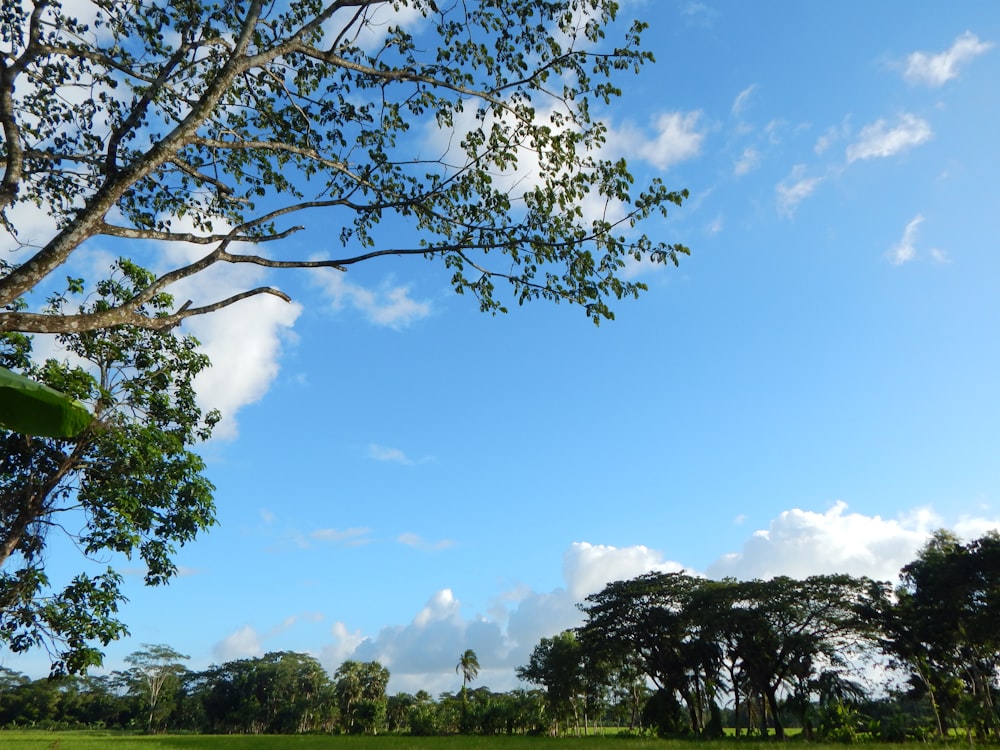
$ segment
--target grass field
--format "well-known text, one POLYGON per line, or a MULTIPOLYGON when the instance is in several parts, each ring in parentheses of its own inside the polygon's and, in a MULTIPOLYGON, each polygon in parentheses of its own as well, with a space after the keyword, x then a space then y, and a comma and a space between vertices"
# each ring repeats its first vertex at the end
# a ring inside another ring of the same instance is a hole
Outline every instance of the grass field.
MULTIPOLYGON (((398 736, 354 737, 319 735, 294 736, 190 735, 141 736, 91 732, 0 731, 0 747, 4 750, 128 750, 165 750, 205 748, 209 750, 299 750, 694 750, 699 747, 708 750, 743 750, 761 745, 760 741, 694 741, 623 738, 613 736, 576 738, 455 736, 451 737, 418 737, 398 736)), ((844 745, 809 743, 809 750, 843 750, 844 745)), ((892 744, 893 750, 926 750, 926 744, 892 744)), ((802 746, 794 741, 791 746, 802 746)))

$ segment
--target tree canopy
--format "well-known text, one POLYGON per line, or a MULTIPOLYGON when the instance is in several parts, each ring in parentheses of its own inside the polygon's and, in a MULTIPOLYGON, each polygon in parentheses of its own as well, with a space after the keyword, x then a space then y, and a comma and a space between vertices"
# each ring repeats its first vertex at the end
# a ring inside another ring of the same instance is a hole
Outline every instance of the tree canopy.
MULTIPOLYGON (((75 360, 33 361, 32 338, 20 333, 0 333, 0 365, 16 370, 86 403, 95 417, 85 430, 72 440, 37 437, 0 429, 0 643, 17 652, 40 646, 50 651, 53 672, 76 672, 101 663, 100 647, 128 632, 116 615, 124 596, 112 555, 138 558, 148 585, 164 584, 175 574, 174 552, 215 522, 211 483, 203 476, 204 462, 190 447, 209 436, 219 415, 202 413, 196 404, 192 380, 207 364, 194 339, 169 331, 120 326, 61 336, 61 343, 75 360), (84 554, 81 572, 68 581, 52 581, 45 566, 51 547, 67 542, 84 554)), ((123 262, 115 277, 98 284, 97 297, 84 308, 83 314, 115 307, 149 282, 151 274, 123 262)), ((168 295, 159 294, 140 309, 154 317, 174 303, 168 295)), ((58 294, 49 301, 54 316, 69 303, 58 294)))
POLYGON ((150 316, 147 303, 170 286, 219 265, 248 263, 271 268, 347 268, 380 256, 423 256, 443 265, 456 292, 472 294, 486 312, 538 298, 579 304, 594 322, 613 317, 610 303, 646 288, 623 272, 629 262, 676 263, 687 247, 652 239, 635 227, 638 222, 683 200, 687 191, 669 191, 659 179, 638 187, 624 160, 603 158, 606 128, 595 112, 620 94, 621 77, 653 59, 642 46, 643 23, 621 23, 615 0, 478 0, 456 3, 427 0, 222 0, 218 2, 103 0, 75 3, 73 16, 55 0, 4 3, 0 18, 0 222, 22 251, 0 262, 0 331, 72 332, 125 324, 162 330, 254 295, 288 296, 273 286, 247 289, 224 299, 184 301, 150 316), (181 241, 205 248, 197 260, 171 267, 154 251, 156 275, 129 297, 103 309, 82 311, 26 309, 17 304, 94 238, 129 240, 129 260, 147 246, 181 241), (295 258, 271 248, 301 229, 297 216, 320 213, 339 228, 335 240, 295 258), (36 237, 21 224, 32 205, 52 219, 51 232, 36 237))
POLYGON ((115 614, 123 597, 117 571, 88 569, 63 588, 47 577, 44 552, 52 530, 65 529, 85 555, 139 555, 152 585, 170 579, 174 549, 214 522, 210 485, 191 446, 209 435, 218 415, 200 413, 190 381, 208 363, 178 324, 257 295, 289 296, 274 286, 248 288, 223 298, 175 299, 171 292, 215 268, 247 263, 269 269, 348 268, 381 257, 423 257, 437 262, 456 292, 476 297, 482 310, 495 313, 536 298, 579 305, 594 322, 613 317, 611 303, 645 289, 626 272, 629 262, 675 263, 688 248, 652 239, 636 225, 686 198, 657 180, 637 187, 625 161, 604 156, 606 129, 598 113, 619 94, 620 78, 653 59, 642 47, 643 23, 620 20, 614 0, 476 0, 460 3, 413 0, 225 0, 218 2, 124 0, 17 0, 0 6, 0 225, 15 248, 0 261, 0 366, 63 393, 91 410, 82 433, 34 441, 4 420, 0 504, 0 640, 16 652, 42 644, 52 651, 54 671, 79 671, 101 660, 97 646, 127 632, 115 614), (301 230, 308 215, 337 228, 306 249, 282 242, 301 230), (30 334, 56 334, 73 363, 35 356, 30 334), (171 262, 176 243, 199 249, 192 260, 171 262))

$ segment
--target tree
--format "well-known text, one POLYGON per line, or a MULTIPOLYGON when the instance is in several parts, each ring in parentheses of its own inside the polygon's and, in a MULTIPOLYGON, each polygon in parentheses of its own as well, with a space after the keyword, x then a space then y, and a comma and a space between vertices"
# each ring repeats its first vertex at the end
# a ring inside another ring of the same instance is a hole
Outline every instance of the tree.
POLYGON ((377 734, 386 717, 387 703, 386 691, 390 675, 388 670, 378 662, 360 662, 348 659, 339 667, 334 676, 335 683, 334 689, 343 727, 349 733, 377 734))
POLYGON ((578 730, 581 703, 585 698, 583 655, 580 644, 573 631, 567 630, 551 638, 542 638, 532 651, 528 664, 517 668, 516 672, 519 679, 545 687, 553 734, 558 734, 561 727, 571 719, 578 730))
POLYGON ((466 699, 466 686, 476 678, 479 672, 480 666, 475 651, 471 649, 467 649, 461 656, 456 668, 456 674, 461 673, 463 680, 463 685, 462 689, 463 699, 463 703, 466 699))
MULTIPOLYGON (((662 693, 657 699, 660 710, 671 703, 676 693, 686 706, 690 729, 698 733, 704 729, 721 667, 721 658, 714 622, 708 619, 709 609, 702 605, 706 582, 683 573, 649 573, 631 580, 613 582, 599 592, 588 597, 582 608, 587 615, 587 621, 581 631, 581 638, 589 652, 621 669, 636 661, 643 672, 662 693)), ((672 733, 681 728, 677 726, 660 726, 661 731, 672 733)), ((671 715, 672 711, 658 710, 658 716, 671 715)))
POLYGON ((234 660, 212 668, 205 673, 197 692, 202 693, 206 728, 214 733, 301 733, 313 731, 329 731, 332 727, 335 702, 330 678, 316 659, 308 655, 291 652, 272 652, 258 658, 234 660))
POLYGON ((784 690, 795 691, 799 685, 807 685, 819 671, 824 669, 832 674, 843 665, 851 648, 858 645, 865 628, 858 615, 869 589, 869 581, 845 575, 818 575, 799 580, 779 576, 766 581, 732 582, 733 590, 731 629, 734 635, 735 654, 745 679, 745 690, 761 701, 762 716, 770 715, 778 740, 785 739, 784 727, 780 717, 778 696, 784 690))
POLYGON ((901 586, 896 589, 894 598, 884 598, 881 613, 885 649, 908 671, 916 692, 926 697, 934 717, 935 731, 943 737, 962 712, 967 729, 985 739, 989 734, 1000 735, 1000 716, 997 711, 998 677, 1000 673, 1000 637, 995 624, 1000 620, 1000 536, 995 531, 965 545, 951 532, 940 530, 935 532, 913 561, 901 570, 901 586))
MULTIPOLYGON (((53 673, 81 671, 102 661, 99 647, 127 632, 115 615, 123 598, 120 576, 111 565, 96 573, 92 561, 69 582, 50 581, 45 565, 47 548, 63 533, 88 558, 100 558, 106 564, 109 553, 138 557, 145 566, 147 585, 166 584, 177 570, 172 559, 177 547, 194 539, 198 532, 214 524, 213 487, 202 474, 204 462, 189 448, 209 435, 218 415, 204 415, 196 405, 192 380, 208 363, 196 350, 197 342, 173 331, 120 326, 61 336, 61 343, 79 364, 49 360, 40 364, 32 361, 32 339, 20 333, 0 334, 0 364, 40 381, 88 404, 95 420, 72 440, 38 438, 0 429, 0 642, 17 653, 39 645, 50 651, 53 673)), ((83 315, 116 307, 149 285, 152 276, 123 260, 114 277, 99 284, 83 315)), ((171 308, 173 301, 168 295, 158 295, 141 305, 142 314, 154 317, 171 308)), ((69 304, 58 294, 49 301, 54 316, 69 304)))
POLYGON ((456 4, 429 0, 221 0, 215 3, 92 0, 75 4, 76 16, 53 0, 3 3, 0 27, 0 222, 22 249, 13 261, 0 261, 0 331, 70 333, 122 324, 166 331, 181 321, 263 293, 289 299, 273 286, 248 289, 227 298, 179 302, 154 314, 148 303, 171 285, 219 265, 249 263, 270 268, 346 268, 381 256, 417 256, 440 262, 456 292, 473 294, 484 311, 505 311, 508 303, 495 286, 504 283, 517 304, 538 298, 580 305, 594 322, 613 317, 610 303, 646 289, 622 273, 630 260, 676 263, 687 247, 649 239, 635 224, 682 202, 687 191, 670 191, 657 179, 637 189, 625 161, 601 158, 607 132, 598 115, 620 92, 619 77, 653 59, 642 47, 643 23, 618 23, 616 0, 472 0, 456 4), (148 266, 139 254, 159 243, 189 242, 206 249, 200 259, 161 271, 123 299, 97 310, 27 310, 18 303, 96 238, 148 266), (309 212, 330 216, 340 226, 340 251, 309 247, 305 257, 276 256, 264 249, 300 230, 290 221, 309 212), (20 212, 35 206, 54 223, 47 236, 33 236, 21 225, 20 212), (418 138, 424 127, 443 136, 436 144, 418 138), (420 238, 399 245, 392 237, 420 238))
POLYGON ((153 731, 154 726, 158 728, 163 724, 172 706, 164 706, 161 698, 167 697, 178 688, 180 678, 187 669, 181 662, 190 658, 165 645, 159 644, 143 644, 144 648, 127 656, 124 661, 131 666, 131 671, 140 687, 147 712, 147 731, 153 731))

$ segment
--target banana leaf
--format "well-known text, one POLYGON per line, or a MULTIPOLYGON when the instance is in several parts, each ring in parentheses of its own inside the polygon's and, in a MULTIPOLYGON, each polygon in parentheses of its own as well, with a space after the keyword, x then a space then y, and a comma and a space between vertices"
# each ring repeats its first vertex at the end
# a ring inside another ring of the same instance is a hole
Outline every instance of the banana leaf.
POLYGON ((24 434, 43 437, 73 438, 83 431, 92 420, 92 416, 82 403, 60 392, 0 366, 0 427, 24 434))

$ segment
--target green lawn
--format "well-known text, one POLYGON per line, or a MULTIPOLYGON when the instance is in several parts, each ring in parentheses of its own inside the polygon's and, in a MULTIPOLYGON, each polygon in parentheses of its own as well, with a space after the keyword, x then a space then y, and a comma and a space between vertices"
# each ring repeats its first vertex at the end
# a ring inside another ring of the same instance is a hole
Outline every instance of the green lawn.
MULTIPOLYGON (((204 748, 211 750, 322 750, 645 750, 692 750, 692 746, 715 750, 745 750, 762 744, 757 741, 717 741, 709 742, 623 738, 612 736, 579 738, 454 736, 450 737, 417 737, 399 736, 353 737, 321 735, 292 736, 196 735, 176 735, 154 736, 126 735, 107 732, 58 732, 13 730, 0 732, 0 747, 4 750, 128 750, 164 750, 204 748)), ((828 745, 810 743, 809 750, 843 750, 844 744, 828 745)), ((892 745, 893 750, 925 750, 926 744, 892 745)), ((801 746, 800 742, 793 742, 792 747, 801 746)))

